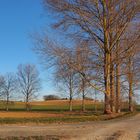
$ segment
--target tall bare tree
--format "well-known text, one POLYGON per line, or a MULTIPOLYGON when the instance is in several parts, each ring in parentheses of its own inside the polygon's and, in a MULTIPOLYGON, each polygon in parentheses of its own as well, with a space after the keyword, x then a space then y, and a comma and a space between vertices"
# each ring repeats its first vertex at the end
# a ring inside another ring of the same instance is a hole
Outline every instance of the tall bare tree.
MULTIPOLYGON (((78 80, 77 73, 67 65, 68 64, 64 62, 65 60, 65 58, 61 59, 63 58, 61 58, 58 63, 57 65, 55 77, 57 83, 59 87, 63 90, 64 90, 65 94, 68 96, 69 100, 69 111, 72 111, 73 109, 73 105, 72 101, 74 96, 77 91, 78 80)), ((71 61, 71 57, 69 57, 69 61, 71 61)))
POLYGON ((19 89, 22 94, 24 97, 26 105, 26 109, 27 111, 30 110, 30 106, 29 102, 33 99, 36 98, 38 93, 40 89, 40 81, 39 74, 37 70, 35 65, 29 64, 27 64, 25 65, 22 64, 18 66, 18 71, 17 73, 19 85, 19 89))
POLYGON ((78 73, 80 77, 79 78, 79 90, 82 95, 82 111, 85 111, 85 104, 86 90, 89 86, 90 88, 88 81, 84 78, 86 77, 84 76, 89 74, 90 67, 89 66, 91 62, 90 61, 90 55, 91 57, 90 52, 91 54, 89 47, 88 41, 87 40, 83 40, 83 41, 77 43, 75 53, 75 60, 76 68, 75 70, 71 64, 70 67, 71 67, 78 73))
POLYGON ((139 70, 138 69, 140 68, 138 62, 137 63, 139 57, 137 56, 140 54, 139 43, 140 37, 140 33, 137 33, 137 29, 138 30, 140 26, 139 27, 135 25, 135 27, 131 27, 131 29, 127 30, 133 32, 130 34, 129 32, 127 35, 127 41, 125 45, 128 50, 126 58, 126 67, 127 67, 126 71, 126 75, 128 83, 129 103, 129 111, 133 112, 134 108, 133 102, 135 101, 133 99, 134 95, 135 89, 137 81, 138 76, 139 77, 137 73, 139 73, 139 70), (132 30, 134 31, 131 31, 132 30))

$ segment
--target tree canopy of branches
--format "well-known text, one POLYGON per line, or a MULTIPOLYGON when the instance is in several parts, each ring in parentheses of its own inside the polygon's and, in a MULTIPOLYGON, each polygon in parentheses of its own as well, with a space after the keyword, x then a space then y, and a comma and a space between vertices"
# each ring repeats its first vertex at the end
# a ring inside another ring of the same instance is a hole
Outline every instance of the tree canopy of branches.
MULTIPOLYGON (((52 59, 57 63, 60 58, 72 69, 81 75, 84 80, 92 87, 100 92, 104 93, 105 97, 105 104, 104 113, 110 113, 115 111, 120 113, 120 101, 122 73, 122 66, 125 60, 129 58, 129 52, 131 52, 131 48, 136 44, 140 36, 139 32, 135 30, 135 38, 134 36, 131 42, 133 44, 131 45, 127 43, 127 48, 123 43, 129 39, 125 36, 131 25, 135 23, 139 23, 140 5, 140 1, 138 0, 103 0, 65 0, 43 0, 44 7, 49 11, 56 15, 55 19, 56 23, 52 26, 56 29, 56 28, 64 30, 70 37, 78 42, 78 44, 74 45, 73 48, 61 47, 57 46, 56 44, 52 43, 45 37, 43 39, 39 39, 39 43, 38 45, 37 52, 43 56, 48 57, 52 59), (78 45, 82 48, 81 40, 83 42, 87 42, 85 46, 88 53, 86 54, 84 49, 78 49, 78 52, 76 46, 78 45), (73 59, 69 61, 70 52, 74 53, 73 59), (86 60, 86 63, 83 62, 86 60), (39 45, 43 45, 43 47, 39 45)), ((130 69, 129 70, 129 86, 130 88, 129 95, 132 95, 131 85, 132 81, 130 69)), ((130 111, 132 111, 132 104, 130 100, 130 111)), ((130 67, 132 68, 132 63, 130 67)))

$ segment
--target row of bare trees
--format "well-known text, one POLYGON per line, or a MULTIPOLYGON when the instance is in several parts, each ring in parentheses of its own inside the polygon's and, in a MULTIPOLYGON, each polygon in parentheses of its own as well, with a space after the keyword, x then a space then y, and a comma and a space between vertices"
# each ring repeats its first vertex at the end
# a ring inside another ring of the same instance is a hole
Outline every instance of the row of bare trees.
POLYGON ((36 65, 28 64, 24 65, 22 64, 18 66, 18 69, 17 74, 9 73, 8 73, 5 75, 1 75, 0 78, 0 96, 2 101, 3 99, 6 103, 6 109, 8 112, 10 104, 10 103, 12 100, 15 94, 16 101, 18 98, 18 101, 21 94, 21 100, 25 101, 26 106, 26 110, 29 110, 30 108, 29 102, 36 97, 38 92, 40 89, 40 83, 39 74, 35 66, 36 65))
POLYGON ((140 0, 86 0, 43 0, 43 4, 47 12, 51 12, 54 19, 53 29, 60 29, 64 31, 64 35, 68 36, 74 44, 71 48, 66 45, 67 44, 59 45, 53 41, 46 35, 42 36, 36 36, 37 46, 35 50, 42 58, 46 64, 48 63, 55 67, 56 74, 58 79, 63 79, 63 83, 68 83, 70 99, 70 105, 72 97, 74 91, 72 90, 74 86, 78 87, 83 95, 83 103, 84 105, 85 90, 92 87, 93 89, 103 93, 105 97, 104 102, 105 102, 104 113, 121 112, 121 101, 124 94, 128 95, 129 101, 129 111, 133 112, 133 102, 134 92, 138 87, 140 80, 139 74, 140 66, 139 61, 140 51, 139 47, 140 31, 139 33, 140 27, 139 17, 140 13, 140 0))

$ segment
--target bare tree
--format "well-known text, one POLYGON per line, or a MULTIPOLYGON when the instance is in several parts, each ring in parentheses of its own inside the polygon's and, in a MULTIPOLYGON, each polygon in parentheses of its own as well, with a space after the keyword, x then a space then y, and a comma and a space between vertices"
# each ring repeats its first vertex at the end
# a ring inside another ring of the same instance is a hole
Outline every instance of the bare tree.
POLYGON ((72 111, 73 109, 73 102, 72 104, 73 98, 74 96, 77 91, 78 79, 79 79, 77 73, 70 67, 69 67, 68 63, 65 62, 68 61, 68 62, 72 61, 73 58, 71 57, 73 57, 71 52, 70 51, 68 56, 67 54, 67 57, 64 58, 60 57, 58 61, 57 59, 56 71, 55 74, 55 78, 58 86, 65 92, 66 96, 68 96, 69 100, 69 110, 72 111), (64 60, 67 59, 69 60, 64 60))
POLYGON ((79 81, 79 90, 82 95, 82 111, 85 111, 86 110, 85 105, 86 90, 90 87, 89 84, 85 78, 85 76, 81 74, 89 75, 89 73, 88 73, 90 68, 88 68, 91 62, 90 59, 90 55, 91 57, 90 52, 91 54, 89 47, 88 41, 84 40, 85 41, 82 41, 78 43, 77 44, 75 52, 76 57, 75 62, 77 69, 77 70, 75 68, 75 71, 78 71, 76 70, 81 71, 79 72, 81 73, 77 72, 80 76, 79 81))
POLYGON ((3 95, 4 90, 4 86, 5 82, 4 77, 3 75, 0 75, 0 97, 4 96, 3 95))
POLYGON ((17 85, 16 80, 16 76, 15 75, 11 73, 7 73, 4 77, 3 92, 3 97, 6 98, 6 109, 8 112, 9 108, 9 102, 11 97, 13 96, 14 92, 16 92, 16 83, 17 85))
POLYGON ((22 64, 18 66, 18 71, 17 73, 19 85, 19 89, 22 94, 24 97, 26 105, 26 110, 28 111, 30 110, 30 106, 29 102, 33 99, 36 98, 38 93, 40 89, 40 81, 39 74, 35 66, 36 65, 28 64, 25 65, 22 64))
POLYGON ((138 58, 140 57, 138 57, 140 53, 139 45, 140 35, 140 34, 134 35, 136 34, 132 34, 130 39, 130 35, 129 37, 129 41, 126 42, 130 43, 126 45, 127 48, 131 46, 131 47, 128 52, 127 55, 126 64, 127 68, 126 71, 126 75, 128 83, 129 103, 129 111, 132 112, 134 111, 134 107, 133 103, 134 101, 133 99, 136 86, 138 81, 139 75, 140 74, 136 74, 140 72, 139 71, 140 66, 137 61, 139 61, 138 58))

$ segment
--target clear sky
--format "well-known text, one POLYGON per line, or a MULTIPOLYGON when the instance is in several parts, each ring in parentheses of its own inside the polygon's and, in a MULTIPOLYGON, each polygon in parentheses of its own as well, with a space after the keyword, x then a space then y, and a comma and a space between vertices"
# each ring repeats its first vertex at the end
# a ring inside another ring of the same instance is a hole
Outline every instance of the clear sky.
MULTIPOLYGON (((8 72, 16 72, 17 68, 17 66, 21 63, 31 63, 36 64, 42 75, 43 75, 42 70, 40 67, 37 57, 32 50, 33 44, 30 37, 29 37, 32 32, 41 31, 44 26, 48 25, 51 21, 50 19, 45 17, 43 7, 41 3, 41 0, 0 0, 0 74, 4 74, 8 72)), ((48 82, 43 82, 43 88, 42 93, 44 92, 49 93, 53 91, 53 88, 51 83, 49 83, 49 79, 43 79, 43 81, 45 80, 48 82)))

